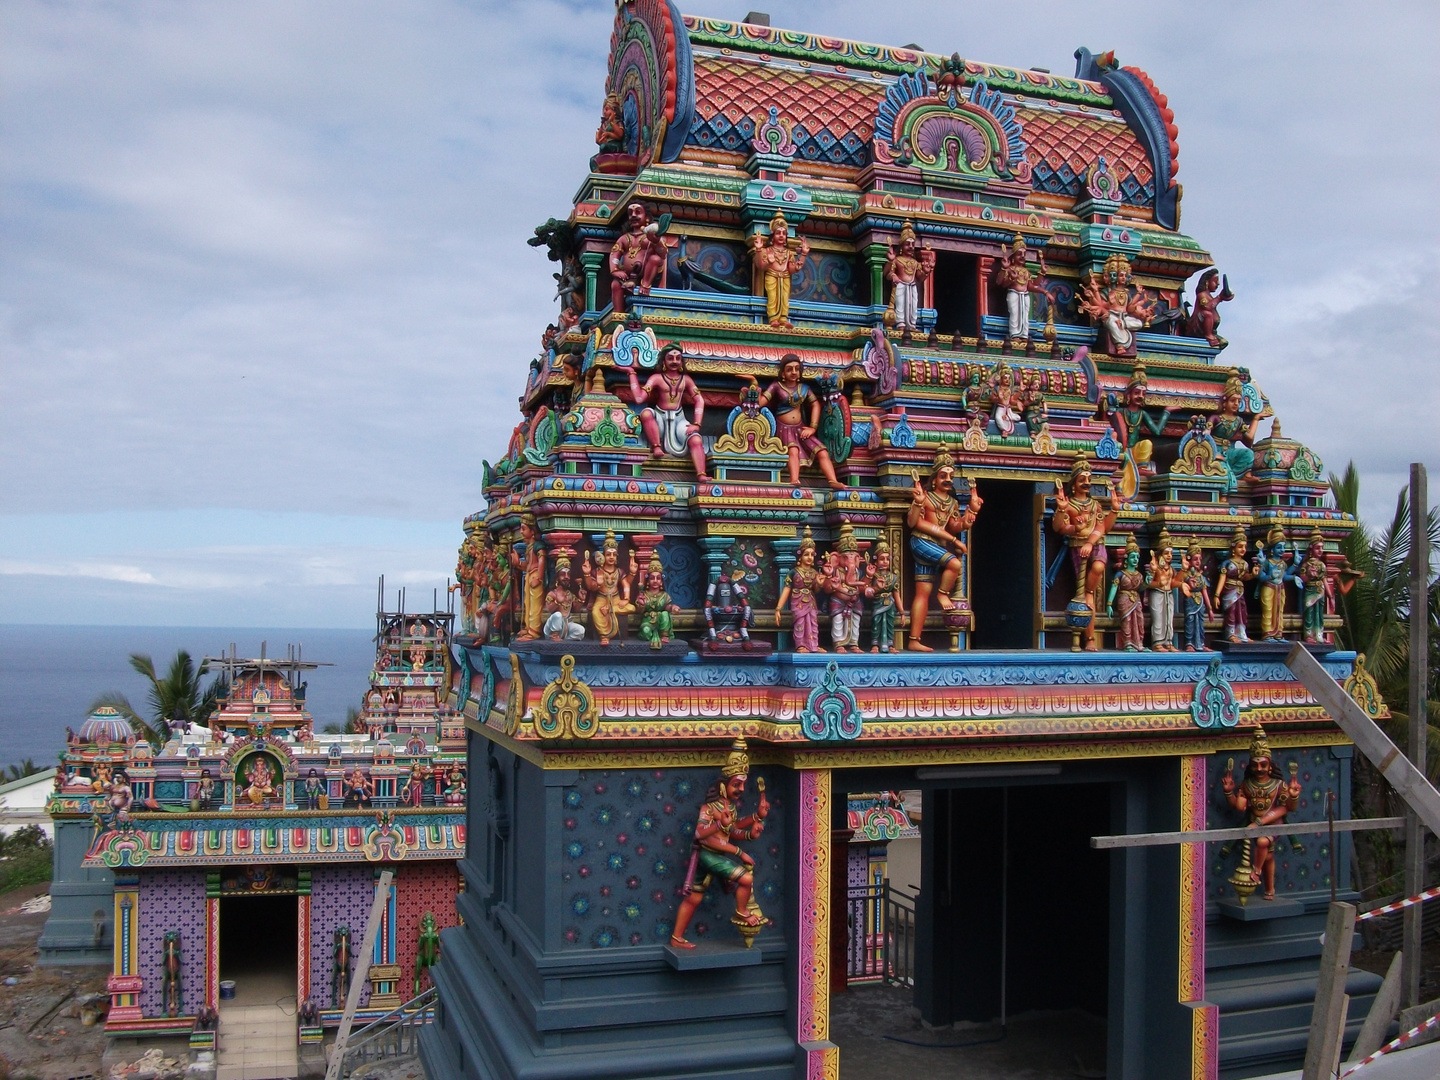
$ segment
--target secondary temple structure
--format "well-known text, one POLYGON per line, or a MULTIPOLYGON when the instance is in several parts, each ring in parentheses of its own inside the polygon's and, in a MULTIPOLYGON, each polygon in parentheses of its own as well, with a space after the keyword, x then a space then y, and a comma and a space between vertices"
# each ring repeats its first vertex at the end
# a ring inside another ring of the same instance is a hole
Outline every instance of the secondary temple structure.
MULTIPOLYGON (((595 153, 569 213, 535 230, 557 271, 562 309, 521 381, 521 417, 500 460, 483 468, 484 506, 464 522, 452 705, 464 714, 475 795, 469 802, 460 927, 445 932, 439 1017, 422 1041, 432 1077, 837 1077, 844 1066, 829 1000, 846 948, 847 807, 862 793, 920 791, 921 866, 911 955, 890 965, 930 1024, 991 1020, 1032 1010, 1078 1008, 1103 1019, 1110 1078, 1244 1076, 1295 1064, 1303 1053, 1324 904, 1348 888, 1348 847, 1332 853, 1321 836, 1096 852, 1092 836, 1317 819, 1348 814, 1352 747, 1280 661, 1301 638, 1338 680, 1373 690, 1359 658, 1333 648, 1334 594, 1354 582, 1338 551, 1354 520, 1328 506, 1320 457, 1285 432, 1253 373, 1225 363, 1220 308, 1235 293, 1181 224, 1178 128, 1167 98, 1143 70, 1080 48, 1074 77, 682 14, 667 0, 618 3, 595 153)), ((1379 980, 1357 972, 1350 984, 1353 1035, 1379 980)))
POLYGON ((456 924, 457 861, 465 849, 466 766, 463 719, 444 699, 450 683, 451 612, 386 612, 377 615, 377 656, 357 722, 344 734, 316 733, 300 676, 318 665, 298 659, 220 657, 209 661, 222 675, 223 694, 208 726, 175 731, 159 750, 140 739, 117 711, 103 706, 70 735, 48 809, 57 826, 55 906, 41 943, 43 963, 85 962, 101 943, 114 955, 106 1033, 119 1038, 189 1037, 192 1046, 211 1047, 226 986, 264 982, 280 999, 293 999, 297 1039, 318 1049, 326 1028, 338 1024, 382 866, 396 871, 357 1017, 380 1017, 428 986, 435 930, 456 924))

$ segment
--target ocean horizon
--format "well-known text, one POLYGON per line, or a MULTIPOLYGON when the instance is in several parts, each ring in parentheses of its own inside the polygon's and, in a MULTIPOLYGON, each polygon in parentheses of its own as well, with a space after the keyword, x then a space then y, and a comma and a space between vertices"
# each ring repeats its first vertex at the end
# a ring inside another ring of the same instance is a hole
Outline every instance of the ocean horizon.
POLYGON ((307 673, 307 705, 318 727, 344 721, 347 708, 360 706, 374 657, 373 629, 329 629, 54 625, 0 624, 0 768, 30 758, 43 769, 54 765, 64 748, 66 726, 79 729, 96 698, 111 691, 124 694, 141 715, 148 715, 148 682, 131 668, 127 659, 131 653, 149 654, 161 676, 176 652, 185 648, 197 662, 204 656, 220 656, 234 642, 239 656, 259 656, 262 640, 270 657, 285 657, 289 644, 302 647, 304 660, 329 664, 307 673))

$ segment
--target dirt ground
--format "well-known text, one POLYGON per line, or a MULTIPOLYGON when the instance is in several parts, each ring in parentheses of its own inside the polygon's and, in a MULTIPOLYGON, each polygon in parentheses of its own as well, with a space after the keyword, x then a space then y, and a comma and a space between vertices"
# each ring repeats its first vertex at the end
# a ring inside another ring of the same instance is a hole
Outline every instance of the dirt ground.
POLYGON ((101 1076, 101 1060, 106 1044, 102 1021, 86 1026, 81 1019, 83 1005, 102 1005, 108 1000, 104 993, 108 967, 36 968, 37 942, 49 912, 26 913, 19 910, 25 902, 48 895, 48 882, 0 894, 0 1080, 78 1080, 101 1076), (86 994, 100 995, 93 1003, 86 999, 86 994), (5 985, 13 977, 15 985, 5 985))
MULTIPOLYGON (((1440 942, 1432 941, 1424 943, 1421 952, 1422 959, 1420 1000, 1429 1001, 1440 998, 1440 942)), ((1394 955, 1393 951, 1376 951, 1360 949, 1353 952, 1351 962, 1352 966, 1384 976, 1394 955)), ((1440 911, 1427 912, 1427 921, 1432 918, 1440 918, 1440 911)))
POLYGON ((913 992, 906 987, 856 986, 831 998, 831 1039, 839 1046, 842 1077, 904 1076, 907 1080, 940 1080, 960 1076, 981 1080, 1086 1080, 1105 1077, 1106 1022, 1077 1010, 1029 1013, 1009 1018, 1008 1026, 964 1024, 944 1029, 925 1029, 911 1003, 913 992))

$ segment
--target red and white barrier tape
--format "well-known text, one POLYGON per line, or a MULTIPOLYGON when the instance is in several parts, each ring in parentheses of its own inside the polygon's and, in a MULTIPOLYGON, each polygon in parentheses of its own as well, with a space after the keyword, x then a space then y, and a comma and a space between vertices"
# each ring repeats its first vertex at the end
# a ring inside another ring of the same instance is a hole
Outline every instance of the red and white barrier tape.
POLYGON ((1440 1025, 1440 1013, 1408 1031, 1362 1060, 1340 1075, 1347 1078, 1364 1066, 1376 1060, 1388 1052, 1399 1048, 1424 1031, 1440 1025))
POLYGON ((1435 887, 1427 890, 1415 896, 1398 901, 1357 915, 1356 923, 1394 912, 1423 902, 1436 897, 1440 897, 1440 887, 1435 887))

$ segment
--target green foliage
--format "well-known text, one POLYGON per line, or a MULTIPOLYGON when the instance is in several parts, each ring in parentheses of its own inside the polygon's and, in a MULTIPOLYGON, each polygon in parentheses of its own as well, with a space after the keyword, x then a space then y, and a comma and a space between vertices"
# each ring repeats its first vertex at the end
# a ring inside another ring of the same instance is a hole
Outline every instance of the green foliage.
POLYGON ((9 781, 16 781, 43 771, 42 767, 37 765, 32 759, 27 758, 19 764, 11 764, 8 768, 0 772, 0 782, 9 781))
POLYGON ((26 826, 6 836, 0 836, 0 893, 52 879, 53 845, 39 826, 26 826))
POLYGON ((112 707, 129 721, 137 734, 158 748, 168 741, 174 728, 188 724, 207 725, 209 716, 218 709, 219 699, 226 687, 220 677, 204 686, 203 677, 208 671, 208 664, 203 661, 197 667, 187 650, 179 650, 164 675, 158 675, 151 656, 131 653, 129 660, 131 667, 149 682, 148 699, 150 714, 148 719, 140 714, 124 694, 112 693, 101 695, 91 706, 91 710, 104 706, 112 707))

